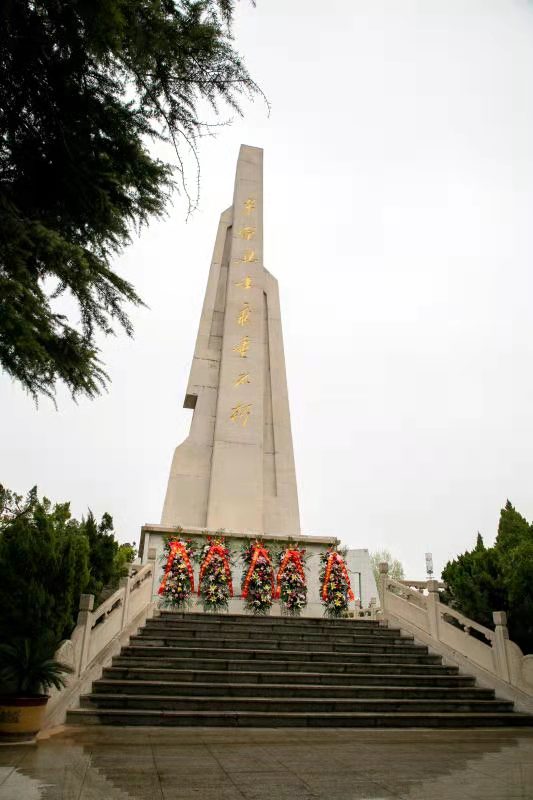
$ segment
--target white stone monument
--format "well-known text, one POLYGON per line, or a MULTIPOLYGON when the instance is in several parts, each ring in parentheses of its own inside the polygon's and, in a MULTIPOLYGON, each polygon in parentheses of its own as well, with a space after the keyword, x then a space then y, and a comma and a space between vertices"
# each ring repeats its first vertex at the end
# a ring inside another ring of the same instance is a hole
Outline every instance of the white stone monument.
MULTIPOLYGON (((188 438, 175 448, 160 525, 145 525, 142 530, 140 552, 145 561, 149 545, 162 553, 164 537, 180 526, 196 537, 204 530, 213 533, 221 529, 236 543, 255 537, 281 542, 292 538, 315 552, 309 578, 310 613, 319 615, 318 554, 337 541, 335 537, 306 537, 301 534, 277 280, 263 266, 263 149, 242 145, 238 158, 232 206, 221 214, 184 405, 194 411, 188 438)), ((354 575, 354 592, 367 603, 378 595, 366 550, 349 551, 347 562, 354 575)), ((240 599, 231 610, 241 610, 240 599)))
POLYGON ((161 521, 163 525, 185 524, 216 530, 220 528, 260 534, 300 534, 300 526, 277 280, 263 267, 263 151, 257 148, 242 145, 238 161, 232 207, 221 214, 184 406, 194 410, 189 437, 175 449, 161 521))

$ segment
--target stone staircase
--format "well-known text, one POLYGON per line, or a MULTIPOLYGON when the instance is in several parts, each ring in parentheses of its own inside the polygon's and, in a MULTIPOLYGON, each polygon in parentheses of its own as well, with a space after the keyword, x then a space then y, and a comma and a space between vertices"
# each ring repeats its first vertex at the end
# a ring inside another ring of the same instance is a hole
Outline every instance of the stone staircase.
POLYGON ((413 639, 376 621, 307 619, 165 612, 148 621, 94 684, 92 693, 81 698, 81 707, 68 712, 67 721, 72 724, 94 724, 167 726, 330 727, 406 727, 443 728, 533 725, 533 716, 514 712, 512 703, 496 699, 492 690, 477 687, 473 678, 459 674, 457 667, 443 665, 440 656, 429 654, 427 647, 416 645, 413 639))

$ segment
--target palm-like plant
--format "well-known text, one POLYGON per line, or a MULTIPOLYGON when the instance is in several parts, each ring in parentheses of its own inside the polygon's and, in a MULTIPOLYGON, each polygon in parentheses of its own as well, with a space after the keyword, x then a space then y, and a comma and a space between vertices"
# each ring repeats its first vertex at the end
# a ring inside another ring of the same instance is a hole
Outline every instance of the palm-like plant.
POLYGON ((65 675, 73 672, 71 667, 58 661, 54 657, 56 647, 55 643, 48 638, 35 639, 19 638, 8 643, 0 644, 0 683, 2 693, 11 696, 33 697, 45 694, 52 686, 60 690, 65 684, 65 675))

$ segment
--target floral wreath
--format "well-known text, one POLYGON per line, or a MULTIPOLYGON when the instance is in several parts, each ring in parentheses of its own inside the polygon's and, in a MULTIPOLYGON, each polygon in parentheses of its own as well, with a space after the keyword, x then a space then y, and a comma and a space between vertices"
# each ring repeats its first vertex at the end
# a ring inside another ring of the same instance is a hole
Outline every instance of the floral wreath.
POLYGON ((213 536, 207 535, 207 541, 200 550, 199 557, 200 563, 198 585, 198 595, 201 599, 205 611, 215 612, 221 609, 228 610, 229 598, 233 597, 233 586, 230 561, 230 552, 222 535, 213 536))
POLYGON ((306 557, 306 550, 293 545, 278 553, 278 570, 276 580, 276 596, 280 601, 282 612, 294 616, 300 615, 301 611, 307 604, 307 586, 304 566, 306 557))
POLYGON ((247 571, 243 570, 241 595, 245 603, 246 609, 256 615, 264 615, 268 613, 272 605, 275 593, 274 574, 270 552, 263 542, 257 540, 252 543, 243 545, 241 556, 247 571))
POLYGON ((319 575, 321 586, 321 599, 325 608, 324 615, 332 617, 346 616, 349 601, 354 599, 354 594, 351 588, 350 580, 345 560, 346 551, 340 552, 334 548, 328 548, 328 550, 320 555, 321 566, 319 575))
MULTIPOLYGON (((181 608, 188 605, 194 588, 194 576, 192 562, 195 552, 195 548, 190 539, 176 538, 169 538, 165 543, 163 557, 166 561, 164 576, 157 592, 162 598, 163 605, 175 608, 181 608)), ((178 533, 184 532, 179 527, 178 533)))

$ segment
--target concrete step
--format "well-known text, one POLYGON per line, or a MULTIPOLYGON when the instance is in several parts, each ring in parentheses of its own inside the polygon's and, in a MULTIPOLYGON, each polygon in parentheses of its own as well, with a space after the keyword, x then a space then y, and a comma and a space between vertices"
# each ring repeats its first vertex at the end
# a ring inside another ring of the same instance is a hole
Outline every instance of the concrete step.
POLYGON ((138 634, 143 637, 156 638, 200 639, 229 639, 248 640, 275 639, 279 641, 330 642, 347 643, 358 643, 362 642, 391 643, 410 642, 414 641, 413 636, 402 636, 399 632, 385 629, 373 629, 349 633, 329 633, 321 631, 293 631, 285 627, 280 631, 273 631, 263 627, 259 629, 249 629, 239 625, 217 626, 209 626, 157 625, 150 622, 138 634))
POLYGON ((424 713, 410 712, 377 714, 373 712, 337 713, 237 712, 216 712, 114 709, 80 709, 68 710, 67 719, 68 724, 107 724, 123 726, 140 726, 199 727, 264 727, 271 728, 306 727, 411 728, 466 728, 532 726, 532 716, 518 713, 424 713))
POLYGON ((130 655, 139 658, 160 659, 179 658, 202 659, 209 653, 209 658, 224 657, 229 660, 276 660, 322 662, 331 660, 333 662, 341 660, 354 663, 374 663, 383 661, 385 655, 399 663, 412 664, 424 663, 438 664, 442 661, 440 656, 429 654, 426 648, 410 648, 405 652, 392 651, 384 652, 365 649, 354 652, 350 652, 292 649, 255 648, 222 646, 222 647, 204 647, 192 646, 188 647, 166 646, 151 646, 143 645, 135 643, 123 647, 122 653, 126 656, 130 655))
POLYGON ((458 667, 442 665, 441 656, 429 653, 427 647, 415 644, 413 639, 375 621, 306 619, 272 617, 254 618, 243 615, 212 615, 166 611, 150 621, 121 651, 94 684, 92 693, 81 698, 82 707, 68 712, 69 723, 125 725, 278 727, 469 727, 533 725, 533 716, 513 713, 512 703, 495 698, 493 691, 476 687, 473 677, 459 674, 458 667))
POLYGON ((194 635, 198 632, 205 634, 219 631, 244 636, 268 636, 273 635, 277 637, 290 636, 303 636, 311 638, 323 637, 348 638, 363 636, 367 637, 388 638, 398 638, 402 636, 399 629, 389 628, 382 626, 370 626, 366 623, 356 626, 337 625, 325 623, 322 627, 305 625, 300 625, 296 620, 293 626, 277 623, 273 621, 268 624, 256 625, 252 622, 248 625, 223 620, 220 621, 207 617, 205 621, 193 620, 170 620, 154 617, 146 623, 146 630, 190 632, 194 635))
POLYGON ((131 637, 130 644, 137 646, 147 646, 161 648, 181 647, 216 649, 249 649, 253 645, 253 649, 266 650, 273 649, 287 651, 365 653, 363 652, 384 653, 427 653, 427 647, 401 640, 378 641, 366 638, 360 641, 348 643, 322 640, 309 642, 300 640, 272 638, 255 640, 214 636, 188 638, 155 634, 150 631, 131 637))
POLYGON ((113 666, 140 667, 152 667, 176 669, 184 668, 192 670, 204 669, 238 671, 281 671, 285 672, 318 671, 323 673, 372 672, 395 674, 418 674, 424 671, 428 674, 442 674, 449 670, 448 674, 453 674, 454 667, 445 667, 436 662, 427 663, 418 659, 417 663, 398 663, 373 657, 369 660, 332 661, 328 660, 321 661, 308 659, 298 660, 252 658, 248 660, 236 658, 182 657, 160 657, 156 659, 137 655, 123 648, 122 655, 114 657, 112 662, 113 666))
POLYGON ((394 671, 379 673, 371 672, 321 673, 317 672, 253 671, 165 669, 149 667, 113 666, 103 669, 103 679, 114 681, 132 680, 139 681, 168 682, 193 683, 197 682, 204 683, 212 681, 219 685, 244 681, 249 684, 293 684, 304 685, 308 684, 338 686, 388 686, 392 684, 401 687, 467 688, 476 686, 473 677, 458 674, 457 667, 442 667, 439 673, 420 670, 412 674, 405 674, 401 667, 394 671))
POLYGON ((202 624, 212 624, 216 625, 229 622, 251 628, 255 628, 272 625, 290 627, 297 626, 312 629, 318 629, 322 628, 352 630, 350 629, 388 628, 383 622, 363 619, 336 619, 330 620, 324 617, 316 618, 260 616, 254 617, 248 614, 207 614, 200 612, 176 612, 168 610, 161 610, 160 614, 152 619, 161 620, 169 623, 173 622, 190 621, 202 624))
POLYGON ((302 697, 269 698, 263 697, 216 697, 161 695, 113 694, 108 693, 100 694, 94 693, 80 697, 80 707, 86 708, 185 711, 242 711, 300 713, 351 713, 355 712, 378 713, 456 713, 510 713, 514 706, 511 702, 491 700, 437 699, 405 699, 331 698, 326 696, 318 698, 302 697))
POLYGON ((102 678, 93 683, 93 692, 98 695, 111 694, 184 696, 223 697, 242 697, 259 696, 263 697, 316 698, 381 699, 476 700, 494 700, 494 691, 473 686, 469 687, 401 686, 392 685, 376 686, 349 684, 342 686, 328 684, 276 683, 259 683, 176 682, 160 680, 109 679, 102 678))

